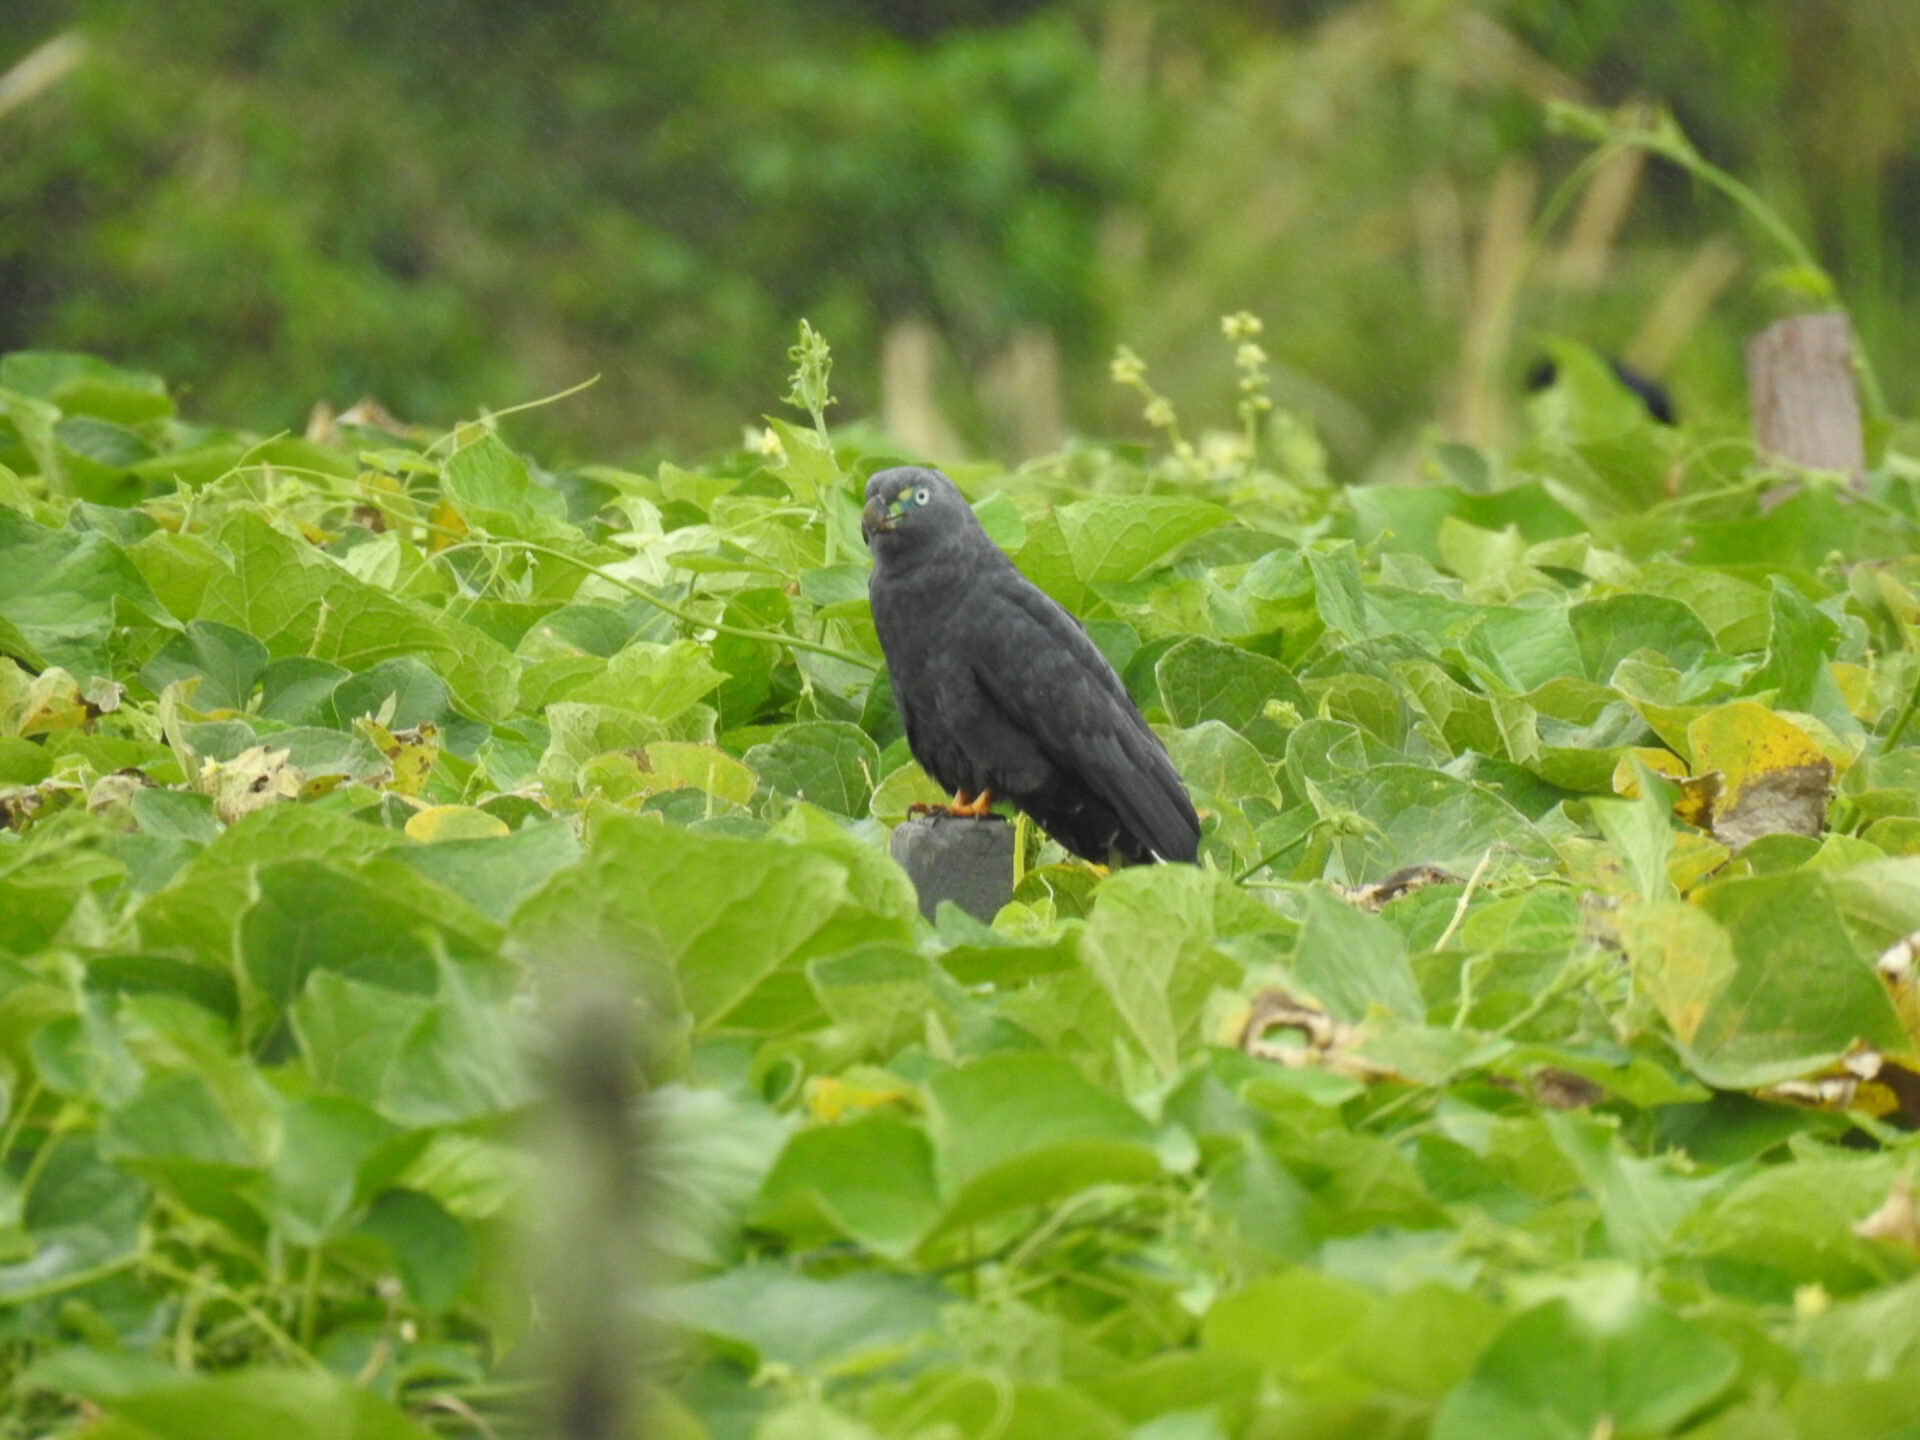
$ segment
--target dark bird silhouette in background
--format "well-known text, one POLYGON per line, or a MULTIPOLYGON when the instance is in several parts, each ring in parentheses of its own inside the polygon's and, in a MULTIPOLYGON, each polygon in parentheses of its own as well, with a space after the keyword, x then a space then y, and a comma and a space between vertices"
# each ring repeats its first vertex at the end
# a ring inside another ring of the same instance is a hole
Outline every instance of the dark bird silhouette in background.
POLYGON ((903 467, 877 472, 868 482, 861 528, 875 560, 869 587, 873 616, 911 753, 933 779, 958 797, 951 814, 983 816, 996 796, 1027 812, 1050 837, 1078 856, 1100 863, 1196 860, 1200 828, 1194 808, 1171 760, 1136 708, 1116 673, 1071 615, 1025 578, 984 532, 965 498, 945 475, 927 468, 903 467))
MULTIPOLYGON (((1676 413, 1667 390, 1658 382, 1615 357, 1603 357, 1612 373, 1621 385, 1638 397, 1651 417, 1663 424, 1674 425, 1676 413)), ((1558 368, 1552 358, 1542 358, 1536 362, 1528 372, 1526 383, 1529 392, 1537 392, 1551 387, 1558 377, 1558 368)))

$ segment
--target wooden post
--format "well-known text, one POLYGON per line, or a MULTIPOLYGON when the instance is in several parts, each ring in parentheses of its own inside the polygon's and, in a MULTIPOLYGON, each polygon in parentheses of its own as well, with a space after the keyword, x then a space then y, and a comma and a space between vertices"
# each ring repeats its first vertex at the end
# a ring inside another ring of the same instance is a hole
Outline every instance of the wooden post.
POLYGON ((1808 469, 1842 472, 1858 484, 1866 467, 1861 416, 1855 381, 1849 320, 1843 311, 1794 316, 1777 322, 1747 341, 1746 365, 1756 443, 1762 454, 1808 469))
POLYGON ((950 900, 981 923, 990 923, 1000 907, 1011 899, 1015 826, 998 817, 971 819, 936 815, 907 821, 893 830, 889 845, 890 854, 914 883, 923 915, 931 921, 941 900, 950 900))

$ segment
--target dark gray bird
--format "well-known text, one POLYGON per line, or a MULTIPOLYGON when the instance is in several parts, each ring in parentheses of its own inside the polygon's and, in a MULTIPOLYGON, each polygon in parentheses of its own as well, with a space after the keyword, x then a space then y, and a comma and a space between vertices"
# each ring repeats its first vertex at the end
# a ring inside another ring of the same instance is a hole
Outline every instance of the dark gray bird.
POLYGON ((1071 615, 1026 579, 983 531, 966 500, 947 477, 931 468, 903 467, 877 472, 868 482, 861 527, 875 561, 869 587, 873 616, 911 753, 933 779, 958 797, 950 813, 984 815, 996 795, 1019 807, 1073 854, 1102 863, 1196 860, 1200 824, 1180 777, 1111 667, 1071 615))

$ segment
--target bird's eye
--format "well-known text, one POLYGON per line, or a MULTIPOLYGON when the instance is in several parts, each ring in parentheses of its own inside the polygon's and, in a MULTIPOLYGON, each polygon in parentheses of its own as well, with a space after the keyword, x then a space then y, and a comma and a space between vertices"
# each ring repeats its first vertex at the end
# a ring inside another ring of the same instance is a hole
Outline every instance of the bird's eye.
POLYGON ((913 500, 916 505, 924 505, 928 503, 931 497, 931 493, 929 487, 923 485, 916 488, 913 494, 913 500))

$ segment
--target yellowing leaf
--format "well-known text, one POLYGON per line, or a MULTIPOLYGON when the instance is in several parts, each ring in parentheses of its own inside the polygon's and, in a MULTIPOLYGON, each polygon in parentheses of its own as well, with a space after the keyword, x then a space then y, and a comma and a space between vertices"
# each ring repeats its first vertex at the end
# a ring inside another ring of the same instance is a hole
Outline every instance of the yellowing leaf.
POLYGON ((1870 725, 1878 718, 1879 708, 1873 697, 1873 674, 1867 667, 1845 662, 1834 662, 1829 668, 1850 714, 1864 725, 1870 725))
POLYGON ((303 772, 289 762, 290 750, 257 745, 242 751, 229 762, 204 759, 196 779, 197 788, 211 798, 215 815, 229 826, 248 814, 281 800, 299 799, 305 780, 303 772))
POLYGON ((1244 1009, 1228 1017, 1234 1046, 1250 1056, 1292 1068, 1317 1068, 1365 1081, 1393 1077, 1393 1072, 1372 1062, 1358 1052, 1362 1036, 1361 1026, 1334 1019, 1321 1007, 1273 986, 1255 992, 1244 1009))
POLYGON ((1736 850, 1762 835, 1784 833, 1817 836, 1823 828, 1835 765, 1805 730, 1753 701, 1738 701, 1701 715, 1688 726, 1688 740, 1697 780, 1716 772, 1721 778, 1720 794, 1709 797, 1703 791, 1683 797, 1682 817, 1711 830, 1716 839, 1736 850))
POLYGON ((1690 1045, 1712 1003, 1737 972, 1732 940, 1725 928, 1696 906, 1675 902, 1633 905, 1622 911, 1618 921, 1631 961, 1635 983, 1648 994, 1678 1040, 1690 1045))
POLYGON ((1706 836, 1684 832, 1676 832, 1673 838, 1673 850, 1667 865, 1667 875, 1670 882, 1684 895, 1727 862, 1731 853, 1727 847, 1706 836))
POLYGON ((1878 957, 1875 967, 1887 989, 1916 1053, 1920 1053, 1920 932, 1914 932, 1897 941, 1878 957))
POLYGON ((1850 1227, 1854 1234, 1866 1239, 1885 1240, 1920 1257, 1920 1208, 1916 1207, 1912 1174, 1904 1174, 1895 1181, 1885 1201, 1875 1212, 1850 1227))
POLYGON ((850 1114, 869 1112, 893 1105, 911 1105, 914 1093, 905 1083, 877 1073, 871 1080, 849 1077, 817 1076, 809 1078, 804 1087, 803 1100, 810 1117, 824 1123, 835 1123, 850 1114))
POLYGON ((411 816, 406 823, 405 832, 409 838, 422 843, 432 843, 440 841, 496 838, 510 833, 509 826, 497 816, 473 807, 461 805, 439 805, 426 808, 411 816))
POLYGON ((676 789, 691 788, 737 804, 748 804, 759 782, 751 769, 716 746, 675 741, 657 741, 645 746, 642 778, 650 794, 676 789))
POLYGON ((1724 790, 1724 777, 1717 771, 1709 771, 1702 775, 1683 779, 1680 783, 1680 793, 1673 806, 1674 814, 1684 822, 1703 830, 1711 829, 1714 812, 1724 790))
POLYGON ((10 659, 0 659, 0 735, 31 737, 84 726, 90 718, 87 702, 76 680, 65 670, 55 666, 32 678, 10 659))
POLYGON ((467 533, 468 527, 458 511, 450 501, 442 499, 433 508, 428 517, 429 532, 426 539, 426 548, 429 553, 435 553, 450 546, 467 533))
POLYGON ((1655 747, 1633 747, 1622 753, 1615 767, 1611 780, 1611 788, 1616 795, 1631 799, 1639 797, 1640 787, 1634 764, 1636 760, 1657 774, 1681 782, 1688 776, 1686 762, 1670 751, 1655 747))
MULTIPOLYGON (((1913 1128, 1920 1123, 1920 1076, 1891 1061, 1871 1045, 1858 1044, 1837 1064, 1805 1078, 1768 1085, 1755 1092, 1763 1098, 1825 1111, 1861 1113, 1913 1128)), ((1867 1234, 1857 1227, 1854 1233, 1867 1234)))
POLYGON ((389 731, 371 717, 363 716, 355 721, 355 727, 386 757, 392 777, 386 788, 404 796, 416 796, 420 794, 438 756, 437 728, 429 721, 412 730, 389 731))
POLYGON ((1825 758, 1805 732, 1755 701, 1742 700, 1717 708, 1693 720, 1687 729, 1695 774, 1718 770, 1727 778, 1729 800, 1749 778, 1762 773, 1815 763, 1825 758))
POLYGON ((926 774, 917 763, 909 762, 886 775, 875 788, 870 801, 870 810, 875 817, 889 824, 898 824, 907 819, 915 805, 933 807, 947 804, 950 798, 944 790, 926 774))

